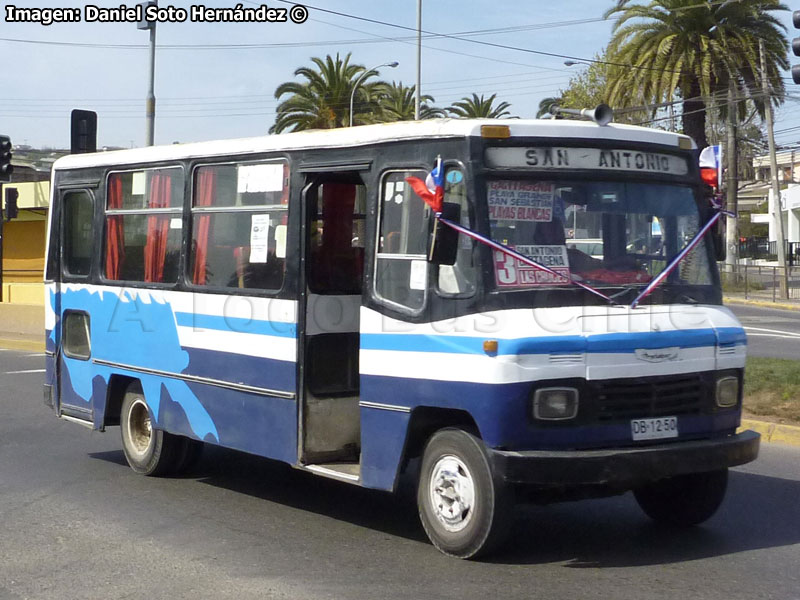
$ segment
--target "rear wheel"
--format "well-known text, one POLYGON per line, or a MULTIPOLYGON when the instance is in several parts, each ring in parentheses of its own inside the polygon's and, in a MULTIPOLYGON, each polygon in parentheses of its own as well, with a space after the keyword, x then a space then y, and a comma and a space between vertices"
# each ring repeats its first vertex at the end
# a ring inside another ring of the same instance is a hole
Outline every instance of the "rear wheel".
POLYGON ((723 501, 727 487, 728 469, 716 471, 686 474, 654 482, 634 491, 635 498, 645 513, 655 521, 673 526, 686 527, 704 522, 715 513, 723 501))
POLYGON ((487 454, 481 440, 463 430, 446 429, 433 434, 423 453, 417 497, 418 507, 422 524, 432 543, 443 553, 461 558, 475 558, 495 550, 504 540, 508 532, 513 504, 510 494, 505 485, 494 480, 487 454))
POLYGON ((140 383, 132 383, 127 389, 122 403, 120 424, 123 450, 128 463, 133 470, 144 475, 157 476, 166 474, 173 468, 178 458, 179 439, 168 433, 153 428, 151 413, 143 395, 140 383))

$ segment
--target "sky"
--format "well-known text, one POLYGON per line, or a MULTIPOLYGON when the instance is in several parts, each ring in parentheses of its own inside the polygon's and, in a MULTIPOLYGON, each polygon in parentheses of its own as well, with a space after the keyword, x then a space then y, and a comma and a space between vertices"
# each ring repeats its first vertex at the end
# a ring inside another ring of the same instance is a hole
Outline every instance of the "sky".
MULTIPOLYGON (((296 68, 311 65, 310 57, 352 53, 351 62, 370 67, 397 60, 397 68, 380 68, 380 79, 412 85, 416 80, 416 0, 309 0, 307 19, 302 23, 237 23, 165 22, 157 24, 155 144, 164 144, 265 135, 275 118, 275 87, 293 79, 296 68)), ((11 136, 13 144, 55 148, 69 147, 69 113, 74 107, 98 112, 98 146, 138 147, 145 144, 145 100, 148 84, 148 32, 138 30, 135 23, 85 22, 85 2, 43 0, 4 2, 0 25, 0 133, 11 136), (29 9, 55 7, 80 9, 81 22, 50 24, 8 22, 8 5, 29 9)), ((606 47, 614 22, 601 19, 613 0, 494 0, 423 0, 423 31, 468 37, 423 39, 421 78, 423 93, 433 95, 436 106, 445 106, 473 93, 497 96, 510 103, 513 116, 534 118, 541 98, 557 95, 584 66, 564 66, 565 59, 540 52, 589 59, 606 47), (515 47, 507 50, 484 42, 515 47)), ((800 142, 800 106, 789 101, 775 116, 778 144, 800 142)), ((160 0, 159 7, 189 8, 201 0, 160 0)), ((791 12, 780 14, 790 39, 800 33, 792 28, 791 12)), ((236 7, 238 1, 207 0, 203 7, 236 7)), ((95 6, 118 8, 124 1, 96 1, 95 6)), ((269 8, 291 8, 291 4, 278 0, 268 0, 269 8)), ((262 1, 242 0, 242 7, 258 8, 262 1)), ((799 88, 788 76, 787 89, 799 88)), ((800 3, 789 1, 790 9, 800 9, 800 3)))

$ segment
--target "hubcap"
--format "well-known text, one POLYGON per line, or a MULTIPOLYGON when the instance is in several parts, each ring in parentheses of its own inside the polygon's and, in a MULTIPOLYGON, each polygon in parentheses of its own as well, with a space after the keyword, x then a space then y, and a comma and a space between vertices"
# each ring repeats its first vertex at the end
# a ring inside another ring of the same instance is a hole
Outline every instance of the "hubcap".
POLYGON ((471 520, 474 512, 475 500, 474 482, 471 474, 464 463, 456 456, 448 455, 440 458, 433 467, 432 474, 429 484, 429 495, 434 514, 447 531, 456 532, 466 527, 471 520))
POLYGON ((136 399, 131 406, 129 413, 128 426, 128 434, 134 451, 139 455, 143 455, 147 452, 152 440, 152 430, 150 417, 148 409, 143 399, 136 399))

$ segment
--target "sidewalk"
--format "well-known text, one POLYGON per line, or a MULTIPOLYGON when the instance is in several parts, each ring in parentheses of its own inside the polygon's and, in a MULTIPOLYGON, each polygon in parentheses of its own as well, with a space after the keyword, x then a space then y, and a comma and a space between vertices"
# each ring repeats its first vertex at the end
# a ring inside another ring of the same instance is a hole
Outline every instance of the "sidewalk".
POLYGON ((723 293, 723 300, 724 304, 742 304, 769 308, 800 311, 800 299, 782 299, 776 293, 776 300, 773 301, 772 291, 760 291, 756 292, 748 292, 747 297, 742 293, 723 293))
POLYGON ((44 309, 42 305, 19 304, 5 303, 0 303, 0 348, 21 350, 44 351, 44 309))

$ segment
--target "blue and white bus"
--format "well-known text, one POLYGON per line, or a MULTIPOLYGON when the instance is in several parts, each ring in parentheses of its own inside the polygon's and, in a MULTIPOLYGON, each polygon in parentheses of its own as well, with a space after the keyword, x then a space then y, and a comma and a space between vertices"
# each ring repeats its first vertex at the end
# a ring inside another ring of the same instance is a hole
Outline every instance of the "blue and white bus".
POLYGON ((692 525, 710 518, 724 498, 728 468, 753 460, 758 452, 758 434, 738 431, 747 336, 733 314, 723 306, 709 229, 717 217, 699 178, 696 149, 689 137, 651 129, 567 120, 450 120, 444 119, 68 156, 54 164, 46 273, 46 402, 62 418, 101 431, 119 424, 125 457, 135 472, 162 476, 187 470, 205 444, 214 444, 281 461, 323 477, 378 490, 395 490, 402 472, 418 472, 418 506, 422 524, 437 549, 458 557, 476 557, 498 547, 508 529, 515 501, 545 502, 619 494, 631 490, 649 517, 676 525, 692 525), (580 240, 595 240, 591 255, 580 251, 580 240))

